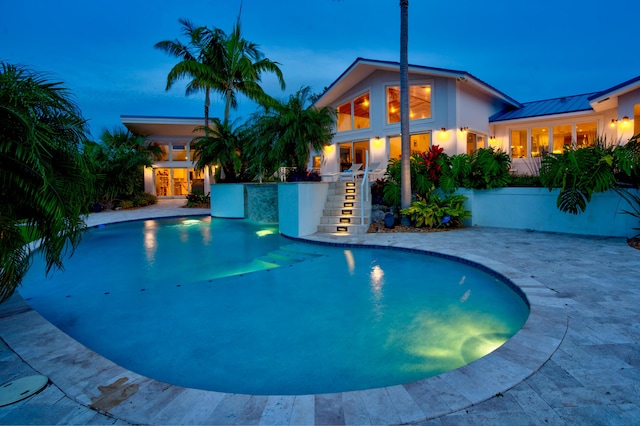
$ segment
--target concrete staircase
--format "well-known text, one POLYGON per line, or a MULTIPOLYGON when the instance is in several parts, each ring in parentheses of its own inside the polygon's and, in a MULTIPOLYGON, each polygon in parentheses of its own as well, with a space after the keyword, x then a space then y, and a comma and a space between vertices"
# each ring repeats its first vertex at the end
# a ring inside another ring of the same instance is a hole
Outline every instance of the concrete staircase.
POLYGON ((355 234, 366 233, 369 227, 371 208, 371 200, 368 196, 364 206, 364 224, 361 224, 361 205, 363 198, 361 192, 361 182, 345 181, 339 182, 330 182, 327 199, 318 230, 319 233, 332 233, 355 234))

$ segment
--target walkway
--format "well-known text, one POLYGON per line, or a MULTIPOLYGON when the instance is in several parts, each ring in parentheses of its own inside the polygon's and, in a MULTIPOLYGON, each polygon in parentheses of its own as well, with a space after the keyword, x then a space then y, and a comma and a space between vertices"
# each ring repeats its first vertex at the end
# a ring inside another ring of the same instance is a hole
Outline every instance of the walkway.
MULTIPOLYGON (((595 238, 487 228, 472 228, 450 232, 423 234, 370 234, 350 236, 313 235, 313 239, 341 243, 379 244, 442 252, 484 264, 508 277, 522 288, 532 304, 531 316, 523 329, 503 346, 487 356, 460 369, 414 383, 364 391, 322 395, 284 396, 259 396, 227 394, 182 388, 157 382, 118 367, 69 338, 28 307, 18 295, 0 306, 0 383, 38 372, 49 377, 52 383, 36 396, 0 409, 0 424, 389 424, 406 423, 448 425, 481 424, 640 424, 640 251, 628 247, 622 238, 595 238)), ((181 209, 173 201, 144 209, 96 214, 89 217, 89 225, 150 217, 206 213, 207 210, 181 209)))

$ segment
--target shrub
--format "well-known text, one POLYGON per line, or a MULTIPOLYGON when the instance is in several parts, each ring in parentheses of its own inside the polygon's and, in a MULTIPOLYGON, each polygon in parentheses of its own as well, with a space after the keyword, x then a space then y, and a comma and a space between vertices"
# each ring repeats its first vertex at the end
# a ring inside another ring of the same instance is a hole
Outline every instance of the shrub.
POLYGON ((441 198, 437 191, 432 191, 428 197, 422 198, 413 202, 410 207, 401 210, 401 214, 408 217, 415 223, 416 227, 421 227, 425 226, 430 228, 449 227, 458 227, 462 225, 462 221, 470 217, 472 213, 464 208, 464 201, 468 198, 462 195, 449 195, 441 198))
POLYGON ((475 151, 471 155, 467 154, 460 154, 451 156, 447 160, 440 179, 440 188, 446 192, 454 192, 461 186, 466 188, 475 189, 490 189, 504 187, 508 185, 511 180, 511 176, 509 172, 511 164, 511 159, 507 154, 498 149, 491 148, 484 149, 482 148, 475 151))
POLYGON ((516 175, 511 175, 511 180, 508 186, 511 187, 541 187, 543 186, 539 175, 514 174, 516 175))
POLYGON ((210 193, 204 194, 201 192, 195 192, 187 195, 186 198, 187 200, 186 207, 192 208, 193 207, 197 207, 210 204, 210 193))

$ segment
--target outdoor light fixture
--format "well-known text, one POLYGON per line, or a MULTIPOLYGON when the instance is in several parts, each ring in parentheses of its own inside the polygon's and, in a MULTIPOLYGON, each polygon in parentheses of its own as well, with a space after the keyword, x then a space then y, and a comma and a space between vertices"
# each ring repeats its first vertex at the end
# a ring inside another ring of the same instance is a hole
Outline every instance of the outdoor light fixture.
POLYGON ((610 126, 611 127, 615 127, 617 120, 615 119, 611 119, 610 126))
POLYGON ((439 130, 443 133, 446 133, 446 129, 447 128, 443 127, 439 130))
POLYGON ((468 127, 466 125, 465 127, 461 127, 460 129, 461 130, 459 131, 464 133, 468 131, 468 127))
POLYGON ((628 116, 624 116, 622 120, 622 124, 624 125, 628 124, 629 120, 629 117, 628 116))

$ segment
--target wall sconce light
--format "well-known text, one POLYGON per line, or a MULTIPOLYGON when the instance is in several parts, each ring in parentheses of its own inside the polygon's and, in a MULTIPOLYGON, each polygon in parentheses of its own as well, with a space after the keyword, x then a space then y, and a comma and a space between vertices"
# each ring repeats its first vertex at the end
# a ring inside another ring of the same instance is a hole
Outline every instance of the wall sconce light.
POLYGON ((374 141, 374 146, 379 147, 383 146, 382 145, 382 140, 379 136, 375 136, 374 141))
POLYGON ((336 145, 328 145, 324 147, 324 153, 326 154, 330 154, 334 152, 335 146, 336 145))
POLYGON ((622 123, 624 126, 628 125, 629 121, 629 117, 628 116, 624 116, 622 119, 622 123))
POLYGON ((616 119, 611 119, 610 126, 610 127, 614 128, 617 122, 617 120, 616 119))
POLYGON ((440 130, 441 133, 446 133, 446 128, 444 127, 443 126, 440 130))
POLYGON ((466 126, 464 127, 460 127, 460 132, 466 133, 468 131, 468 127, 466 126))

